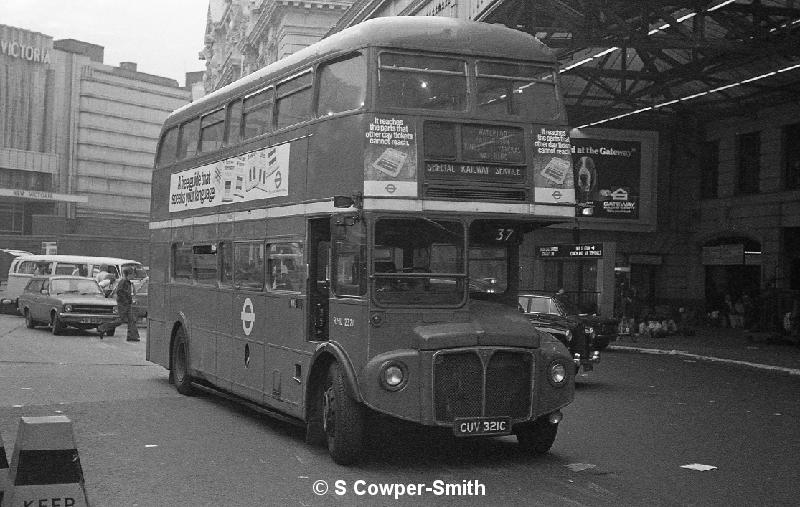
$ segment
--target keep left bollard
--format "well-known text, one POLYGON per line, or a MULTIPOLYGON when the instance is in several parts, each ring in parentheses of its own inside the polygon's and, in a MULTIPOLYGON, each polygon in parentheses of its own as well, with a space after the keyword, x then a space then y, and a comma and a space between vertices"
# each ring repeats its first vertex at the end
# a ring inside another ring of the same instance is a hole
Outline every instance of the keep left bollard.
POLYGON ((3 507, 77 507, 88 506, 84 485, 84 478, 73 434, 72 422, 66 416, 48 416, 44 417, 21 417, 11 463, 9 477, 11 492, 6 494, 8 501, 3 503, 3 507))

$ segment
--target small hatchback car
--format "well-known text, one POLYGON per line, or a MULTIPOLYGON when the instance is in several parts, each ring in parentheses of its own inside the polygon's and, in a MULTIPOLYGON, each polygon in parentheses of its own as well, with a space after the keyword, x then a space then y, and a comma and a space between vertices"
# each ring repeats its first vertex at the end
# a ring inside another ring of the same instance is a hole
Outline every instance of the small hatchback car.
POLYGON ((117 305, 113 299, 107 299, 95 280, 77 276, 57 275, 44 277, 33 277, 26 286, 18 301, 18 310, 25 318, 27 328, 33 328, 38 325, 48 325, 54 335, 61 334, 67 326, 84 330, 94 328, 103 323, 113 321, 117 314, 117 305))

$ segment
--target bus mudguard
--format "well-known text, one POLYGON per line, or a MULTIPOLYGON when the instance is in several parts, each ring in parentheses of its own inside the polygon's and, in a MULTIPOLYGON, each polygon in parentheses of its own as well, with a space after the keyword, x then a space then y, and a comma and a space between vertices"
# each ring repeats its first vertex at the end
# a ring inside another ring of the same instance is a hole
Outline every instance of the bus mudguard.
MULTIPOLYGON (((329 341, 320 344, 315 350, 311 360, 312 370, 312 377, 316 369, 324 362, 331 363, 322 356, 330 356, 341 365, 345 374, 345 379, 348 393, 356 402, 364 403, 358 385, 357 376, 350 361, 340 345, 335 342, 329 341)), ((309 382, 306 386, 306 399, 311 399, 311 394, 310 389, 313 389, 313 382, 309 382)))

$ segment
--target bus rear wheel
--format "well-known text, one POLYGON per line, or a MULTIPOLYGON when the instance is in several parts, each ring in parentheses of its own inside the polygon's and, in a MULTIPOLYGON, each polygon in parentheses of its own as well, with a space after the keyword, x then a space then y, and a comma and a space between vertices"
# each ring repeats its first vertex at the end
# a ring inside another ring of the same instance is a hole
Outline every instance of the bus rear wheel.
POLYGON ((520 447, 524 452, 534 454, 543 454, 548 452, 551 448, 557 435, 558 425, 549 422, 548 417, 544 416, 532 422, 521 425, 514 429, 520 447))
POLYGON ((359 457, 363 448, 364 425, 364 416, 362 406, 347 394, 343 370, 339 363, 334 362, 330 367, 322 389, 321 398, 322 405, 321 410, 323 427, 329 452, 334 461, 341 465, 348 465, 354 463, 359 457))
POLYGON ((194 394, 195 390, 192 384, 192 378, 188 373, 189 369, 187 343, 186 335, 182 327, 177 330, 173 345, 172 358, 171 376, 178 392, 183 395, 190 396, 194 394))

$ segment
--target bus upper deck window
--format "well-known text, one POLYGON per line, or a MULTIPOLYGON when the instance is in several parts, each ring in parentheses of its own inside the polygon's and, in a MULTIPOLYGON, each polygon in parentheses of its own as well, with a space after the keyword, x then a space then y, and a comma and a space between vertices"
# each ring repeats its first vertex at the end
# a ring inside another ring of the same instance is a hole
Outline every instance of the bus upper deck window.
POLYGON ((358 109, 364 106, 367 81, 365 58, 361 55, 356 56, 326 64, 319 69, 318 115, 324 116, 346 111, 358 109))
POLYGON ((157 164, 160 167, 167 165, 175 161, 176 157, 178 131, 178 127, 172 127, 163 134, 159 146, 157 164))
POLYGON ((311 108, 313 76, 311 72, 307 72, 282 83, 278 85, 276 90, 277 98, 276 106, 277 108, 277 128, 282 128, 302 122, 312 118, 311 108))
POLYGON ((178 144, 178 159, 182 159, 194 156, 197 152, 199 137, 200 120, 197 118, 189 122, 183 124, 180 129, 180 134, 178 144))
POLYGON ((243 121, 244 139, 248 139, 270 131, 272 130, 273 104, 273 89, 269 88, 244 99, 244 110, 243 121))
POLYGON ((415 109, 465 111, 467 106, 467 87, 466 62, 460 59, 391 53, 381 53, 379 63, 378 103, 382 106, 415 109))
POLYGON ((556 93, 554 72, 550 68, 519 63, 511 63, 479 61, 477 67, 478 105, 479 111, 495 115, 511 115, 529 118, 553 119, 559 113, 559 101, 556 93))
POLYGON ((202 117, 201 123, 200 140, 200 152, 208 152, 213 151, 221 147, 224 133, 225 109, 220 109, 202 117))
POLYGON ((230 103, 227 110, 226 132, 225 141, 228 145, 236 144, 241 140, 242 120, 242 100, 240 99, 230 103))

